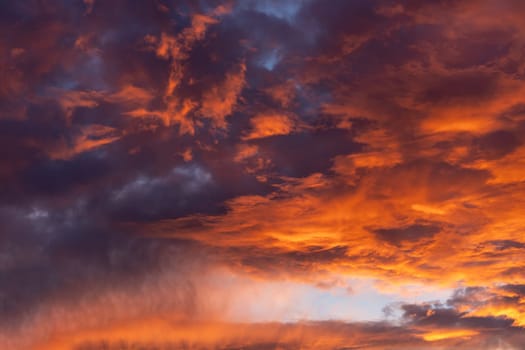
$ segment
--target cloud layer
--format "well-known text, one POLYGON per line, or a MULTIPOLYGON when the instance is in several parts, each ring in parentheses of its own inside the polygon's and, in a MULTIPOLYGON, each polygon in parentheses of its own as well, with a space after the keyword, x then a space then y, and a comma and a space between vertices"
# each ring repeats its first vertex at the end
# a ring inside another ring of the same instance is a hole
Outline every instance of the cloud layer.
POLYGON ((523 214, 525 187, 525 48, 524 5, 519 1, 379 1, 263 0, 47 1, 1 2, 0 7, 0 179, 0 345, 2 349, 318 349, 520 349, 525 343, 525 221, 523 214))

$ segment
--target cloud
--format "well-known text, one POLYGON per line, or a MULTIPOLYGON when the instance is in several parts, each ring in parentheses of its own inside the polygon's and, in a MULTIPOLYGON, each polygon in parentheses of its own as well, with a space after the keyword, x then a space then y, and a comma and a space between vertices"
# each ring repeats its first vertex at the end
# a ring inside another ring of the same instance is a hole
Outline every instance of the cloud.
POLYGON ((373 231, 379 238, 391 243, 395 245, 399 245, 404 241, 415 241, 426 238, 430 238, 436 234, 440 231, 440 227, 436 226, 421 224, 415 224, 406 227, 396 228, 380 228, 373 231))
POLYGON ((227 72, 225 79, 220 85, 212 87, 212 88, 204 93, 203 98, 202 105, 200 113, 205 117, 211 118, 216 126, 221 127, 226 127, 225 117, 231 114, 237 102, 239 96, 245 84, 244 78, 246 69, 244 64, 241 63, 233 72, 227 72))
POLYGON ((57 150, 52 150, 49 156, 53 159, 69 159, 80 153, 86 152, 117 141, 120 137, 114 128, 95 124, 83 128, 73 141, 71 147, 65 145, 57 150))
POLYGON ((525 189, 524 37, 523 14, 525 8, 519 1, 439 1, 390 3, 383 1, 270 1, 65 1, 1 2, 0 8, 0 113, 0 349, 190 348, 305 349, 519 349, 524 340, 523 196, 525 189), (385 306, 384 318, 376 313, 385 306))
POLYGON ((262 114, 254 116, 251 120, 252 130, 249 134, 244 137, 245 140, 261 138, 277 135, 286 135, 292 132, 295 128, 293 119, 285 115, 271 114, 262 114))

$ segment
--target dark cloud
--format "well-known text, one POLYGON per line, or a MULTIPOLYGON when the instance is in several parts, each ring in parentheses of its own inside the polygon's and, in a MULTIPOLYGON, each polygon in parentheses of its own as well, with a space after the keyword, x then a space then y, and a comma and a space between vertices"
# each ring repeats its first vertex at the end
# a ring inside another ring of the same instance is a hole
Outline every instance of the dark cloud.
POLYGON ((524 244, 520 242, 509 240, 496 240, 487 242, 495 246, 497 250, 503 250, 515 248, 518 249, 523 249, 525 248, 525 244, 524 244))
POLYGON ((473 330, 480 329, 484 330, 497 329, 508 329, 512 324, 514 320, 502 317, 486 317, 468 316, 452 308, 445 308, 440 306, 407 304, 401 307, 404 313, 403 318, 407 320, 410 324, 425 327, 447 328, 448 327, 460 329, 469 329, 473 330))
POLYGON ((278 175, 284 176, 303 177, 315 172, 327 172, 331 166, 334 157, 338 155, 357 152, 361 149, 360 145, 354 142, 350 133, 343 130, 331 129, 333 130, 321 130, 308 133, 301 133, 294 135, 269 137, 255 143, 260 146, 260 154, 265 157, 271 160, 270 170, 275 170, 278 175))
POLYGON ((394 245, 399 245, 405 242, 412 242, 421 240, 431 238, 435 235, 441 231, 441 227, 437 225, 414 224, 409 226, 396 228, 383 228, 372 230, 377 236, 380 240, 383 240, 394 245))
POLYGON ((504 130, 499 130, 487 134, 475 140, 473 146, 475 154, 479 154, 483 158, 491 160, 500 158, 512 152, 520 145, 520 140, 515 136, 513 132, 504 130))
POLYGON ((421 93, 420 102, 439 105, 439 104, 462 103, 460 102, 471 103, 478 99, 490 98, 496 93, 498 80, 496 75, 490 74, 480 74, 480 72, 464 73, 455 75, 440 77, 431 82, 426 90, 421 93))

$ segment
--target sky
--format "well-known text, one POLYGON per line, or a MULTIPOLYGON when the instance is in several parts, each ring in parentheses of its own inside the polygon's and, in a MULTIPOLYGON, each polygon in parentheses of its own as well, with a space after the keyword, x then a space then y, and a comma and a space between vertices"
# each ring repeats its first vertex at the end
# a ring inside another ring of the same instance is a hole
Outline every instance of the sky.
POLYGON ((525 2, 517 0, 111 0, 25 0, 0 2, 0 348, 4 350, 364 350, 519 350, 525 347, 525 2))

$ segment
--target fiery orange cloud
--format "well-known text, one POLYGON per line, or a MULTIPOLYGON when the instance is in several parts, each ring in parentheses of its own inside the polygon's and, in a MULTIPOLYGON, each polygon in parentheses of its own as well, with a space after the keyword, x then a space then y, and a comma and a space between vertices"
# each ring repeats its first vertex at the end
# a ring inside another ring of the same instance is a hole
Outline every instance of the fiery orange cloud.
POLYGON ((114 142, 120 139, 120 135, 116 134, 117 130, 113 128, 101 125, 92 125, 82 129, 77 137, 76 136, 71 145, 60 145, 59 149, 50 151, 50 157, 56 159, 69 159, 81 153, 96 149, 97 148, 114 142))
POLYGON ((254 116, 251 120, 252 130, 250 133, 244 137, 245 140, 268 137, 275 135, 286 135, 292 132, 296 128, 293 119, 285 115, 271 114, 262 114, 254 116))
POLYGON ((451 331, 432 331, 423 335, 423 339, 431 342, 436 341, 453 338, 470 338, 478 334, 479 333, 474 331, 468 330, 455 330, 451 331))

